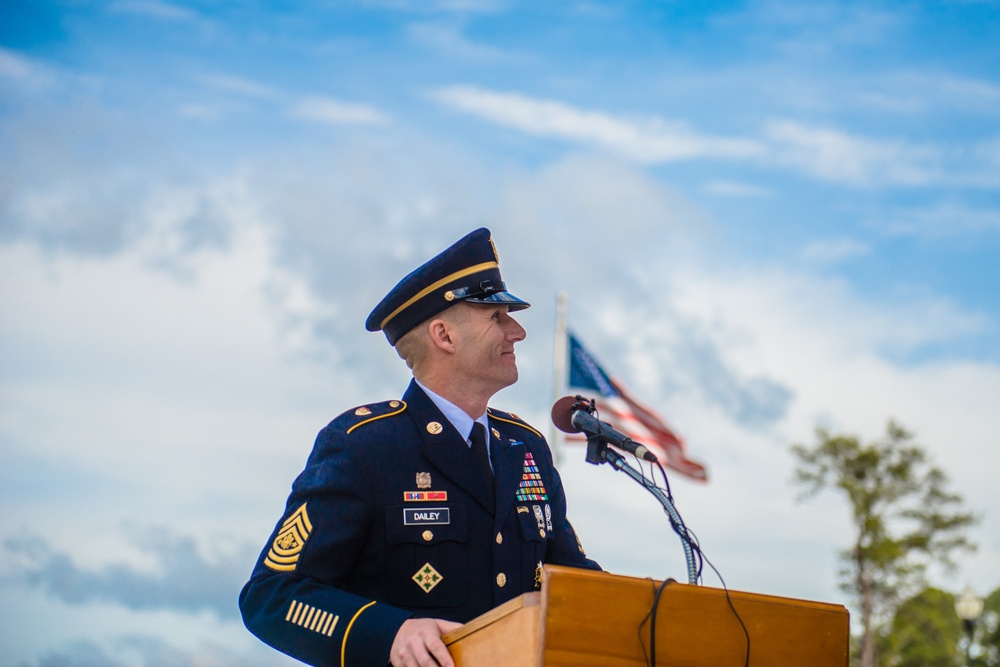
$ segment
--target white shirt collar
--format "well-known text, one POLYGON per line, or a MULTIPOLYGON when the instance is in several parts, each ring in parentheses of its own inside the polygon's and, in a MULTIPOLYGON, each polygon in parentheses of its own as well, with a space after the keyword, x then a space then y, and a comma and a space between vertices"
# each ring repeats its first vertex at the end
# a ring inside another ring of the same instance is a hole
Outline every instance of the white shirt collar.
POLYGON ((448 400, 429 389, 414 377, 415 381, 462 436, 469 442, 474 422, 482 423, 488 432, 489 430, 488 413, 484 413, 478 418, 474 420, 463 410, 448 400))

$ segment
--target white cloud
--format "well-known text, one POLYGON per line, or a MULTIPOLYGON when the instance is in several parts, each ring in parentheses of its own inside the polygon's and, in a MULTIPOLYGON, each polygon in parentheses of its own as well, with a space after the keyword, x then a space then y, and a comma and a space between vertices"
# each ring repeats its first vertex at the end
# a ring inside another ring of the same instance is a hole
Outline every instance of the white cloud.
POLYGON ((938 164, 940 156, 936 149, 928 147, 915 147, 902 140, 875 140, 852 135, 837 129, 813 126, 791 121, 774 121, 766 127, 765 134, 772 146, 772 159, 779 164, 796 168, 823 179, 855 186, 887 185, 916 186, 926 185, 941 180, 943 175, 938 164))
MULTIPOLYGON (((659 164, 685 160, 718 160, 792 171, 843 186, 873 188, 895 187, 914 188, 935 185, 981 188, 997 188, 995 141, 985 141, 967 148, 916 144, 904 139, 872 138, 829 126, 821 126, 793 120, 774 120, 764 125, 759 138, 714 136, 690 127, 685 123, 657 118, 635 120, 516 93, 495 91, 473 86, 452 86, 436 90, 432 96, 443 105, 505 127, 536 136, 563 140, 643 164, 659 164)), ((770 193, 766 188, 720 180, 708 182, 703 188, 710 194, 722 196, 761 197, 770 193)))
POLYGON ((40 62, 14 50, 8 49, 0 46, 0 85, 6 85, 5 79, 10 81, 28 91, 35 91, 49 87, 56 80, 53 72, 45 65, 40 62))
POLYGON ((314 96, 302 99, 294 105, 290 113, 293 117, 335 125, 382 125, 391 121, 386 114, 371 106, 349 103, 322 96, 314 96))
POLYGON ((738 182, 721 180, 713 180, 704 184, 702 189, 705 193, 716 196, 740 198, 760 198, 769 197, 773 194, 771 190, 761 186, 738 182))
POLYGON ((441 103, 461 111, 531 134, 575 141, 605 149, 632 160, 647 163, 655 163, 697 158, 718 158, 741 159, 760 155, 763 146, 751 140, 700 135, 683 124, 655 119, 643 122, 623 120, 600 112, 584 111, 556 101, 535 99, 515 93, 496 92, 470 86, 454 86, 436 91, 435 96, 441 103))
POLYGON ((463 32, 461 26, 450 23, 437 21, 415 23, 408 26, 406 31, 409 38, 419 44, 429 47, 453 58, 472 61, 509 61, 515 59, 524 59, 524 57, 503 49, 486 44, 472 41, 463 32))
POLYGON ((868 255, 873 250, 869 244, 850 238, 835 238, 833 239, 823 239, 811 242, 802 249, 801 254, 802 259, 807 262, 814 262, 822 264, 833 264, 857 257, 868 255))
POLYGON ((118 0, 108 5, 108 11, 115 13, 130 14, 158 20, 185 22, 195 21, 201 19, 198 13, 184 6, 159 0, 118 0))
POLYGON ((272 86, 260 83, 256 81, 235 75, 219 73, 210 73, 197 76, 198 80, 212 88, 223 91, 260 99, 274 99, 279 98, 284 94, 280 90, 272 86))
POLYGON ((916 236, 926 238, 942 238, 971 235, 996 235, 1000 230, 1000 209, 975 208, 956 201, 942 201, 933 205, 894 211, 884 219, 872 224, 884 229, 891 234, 903 236, 916 236))

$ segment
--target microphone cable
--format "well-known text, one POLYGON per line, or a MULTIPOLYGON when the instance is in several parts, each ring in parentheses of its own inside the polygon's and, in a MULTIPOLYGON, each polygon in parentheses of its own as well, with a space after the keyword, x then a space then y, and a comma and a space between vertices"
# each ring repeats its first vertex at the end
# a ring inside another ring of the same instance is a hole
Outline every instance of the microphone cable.
MULTIPOLYGON (((751 640, 746 625, 735 607, 724 579, 719 571, 703 552, 697 537, 687 526, 678 512, 676 521, 668 515, 672 528, 682 539, 688 543, 696 557, 697 569, 696 583, 701 584, 703 567, 706 562, 721 582, 728 606, 739 624, 744 635, 746 648, 745 652, 744 667, 749 667, 751 646, 751 640)), ((638 627, 639 639, 648 667, 656 667, 656 640, 657 628, 656 619, 661 597, 668 584, 677 583, 673 578, 666 578, 655 590, 653 602, 650 609, 638 627), (646 622, 650 622, 650 633, 649 652, 647 655, 642 630, 646 622)), ((662 465, 658 460, 654 462, 664 481, 664 486, 660 488, 673 505, 673 499, 668 478, 662 465)), ((645 483, 655 486, 655 472, 650 462, 650 475, 646 476, 640 460, 636 456, 645 483)))

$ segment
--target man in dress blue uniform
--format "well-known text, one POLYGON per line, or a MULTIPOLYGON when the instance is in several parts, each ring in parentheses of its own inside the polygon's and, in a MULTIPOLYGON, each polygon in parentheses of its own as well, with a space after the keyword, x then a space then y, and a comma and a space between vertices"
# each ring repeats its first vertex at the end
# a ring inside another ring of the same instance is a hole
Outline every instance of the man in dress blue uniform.
POLYGON ((567 519, 564 490, 543 435, 514 415, 487 407, 493 394, 518 380, 514 349, 526 332, 509 314, 530 305, 506 291, 489 229, 477 229, 408 275, 372 310, 365 327, 383 332, 414 373, 403 399, 362 406, 342 414, 320 432, 303 471, 294 482, 284 511, 238 600, 246 626, 264 642, 310 665, 451 666, 455 665, 440 636, 505 601, 539 588, 543 563, 600 569, 587 557, 567 519))

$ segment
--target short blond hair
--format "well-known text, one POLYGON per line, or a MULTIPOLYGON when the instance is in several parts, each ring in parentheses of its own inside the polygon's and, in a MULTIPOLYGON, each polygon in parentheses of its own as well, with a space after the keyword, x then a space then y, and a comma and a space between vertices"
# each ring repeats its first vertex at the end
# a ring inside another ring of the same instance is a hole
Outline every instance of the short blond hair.
POLYGON ((420 365, 424 362, 431 350, 430 337, 428 327, 429 323, 436 319, 445 320, 454 325, 460 324, 468 320, 470 312, 470 307, 462 301, 423 321, 399 338, 394 346, 398 356, 405 361, 407 365, 412 371, 417 372, 420 365))

